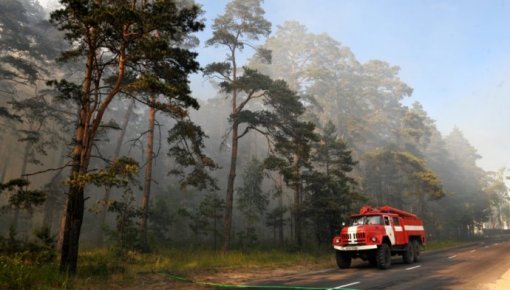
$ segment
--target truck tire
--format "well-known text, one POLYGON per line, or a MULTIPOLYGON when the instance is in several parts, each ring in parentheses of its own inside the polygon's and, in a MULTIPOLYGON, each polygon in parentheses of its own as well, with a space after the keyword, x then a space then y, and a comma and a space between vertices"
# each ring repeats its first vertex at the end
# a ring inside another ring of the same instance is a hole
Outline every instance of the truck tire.
POLYGON ((410 263, 414 262, 414 244, 412 239, 406 246, 406 248, 402 255, 403 261, 403 262, 407 264, 412 264, 410 263))
POLYGON ((420 245, 418 241, 419 240, 414 240, 412 241, 414 253, 414 257, 413 261, 416 262, 420 261, 419 260, 420 250, 420 245))
POLYGON ((339 268, 344 269, 349 268, 351 264, 351 261, 352 259, 350 254, 345 252, 340 251, 336 251, 336 261, 339 268))
POLYGON ((379 269, 388 269, 391 265, 391 252, 390 247, 388 244, 384 243, 378 247, 377 252, 377 265, 379 269))

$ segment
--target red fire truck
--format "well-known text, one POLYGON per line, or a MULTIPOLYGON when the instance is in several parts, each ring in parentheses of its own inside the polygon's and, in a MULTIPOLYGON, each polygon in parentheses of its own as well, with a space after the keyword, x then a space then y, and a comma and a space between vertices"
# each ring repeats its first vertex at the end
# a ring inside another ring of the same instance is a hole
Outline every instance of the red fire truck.
POLYGON ((422 221, 416 215, 387 206, 375 207, 365 206, 361 208, 359 214, 355 214, 350 217, 349 225, 342 228, 340 235, 333 237, 332 243, 336 253, 336 260, 339 268, 346 268, 350 267, 352 258, 360 258, 365 261, 369 261, 373 265, 381 269, 388 269, 391 265, 391 256, 397 255, 401 255, 405 263, 412 263, 418 261, 420 253, 420 248, 426 244, 426 235, 422 221))

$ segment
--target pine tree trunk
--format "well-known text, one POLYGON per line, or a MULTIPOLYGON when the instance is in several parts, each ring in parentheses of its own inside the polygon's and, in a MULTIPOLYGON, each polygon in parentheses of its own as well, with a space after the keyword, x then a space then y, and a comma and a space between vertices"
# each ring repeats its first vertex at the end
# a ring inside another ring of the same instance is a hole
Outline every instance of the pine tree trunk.
POLYGON ((419 192, 419 209, 418 216, 420 216, 422 218, 426 218, 427 214, 426 215, 427 209, 427 202, 425 198, 425 193, 418 190, 416 191, 419 192))
POLYGON ((283 204, 283 186, 282 175, 279 173, 277 173, 276 180, 276 189, 279 194, 278 201, 278 206, 280 210, 280 216, 277 218, 279 219, 278 224, 278 235, 279 239, 278 242, 280 247, 283 248, 284 240, 284 226, 283 219, 284 221, 283 204))
POLYGON ((295 240, 297 243, 298 247, 301 247, 303 243, 302 238, 302 231, 301 226, 302 228, 301 217, 301 182, 299 166, 299 158, 298 154, 294 154, 294 173, 296 177, 296 183, 294 186, 295 193, 294 198, 294 223, 295 231, 294 229, 295 236, 295 240))
POLYGON ((275 225, 277 224, 273 225, 273 242, 275 245, 277 240, 276 239, 277 228, 277 225, 275 225))
MULTIPOLYGON (((106 187, 103 199, 105 202, 99 215, 99 226, 96 233, 96 244, 98 247, 102 247, 104 242, 103 231, 106 222, 107 210, 108 210, 106 202, 110 199, 110 196, 112 188, 110 187, 106 187)), ((131 100, 133 101, 130 103, 124 116, 123 122, 121 126, 121 130, 117 139, 116 146, 111 160, 115 160, 119 157, 127 127, 133 111, 135 100, 131 100)))
MULTIPOLYGON (((28 164, 28 160, 31 148, 31 145, 28 141, 25 146, 25 148, 23 158, 21 171, 20 178, 25 178, 24 176, 26 173, 27 166, 28 164)), ((19 208, 15 208, 14 210, 14 214, 12 219, 10 227, 17 230, 18 229, 18 225, 20 212, 19 208)))
MULTIPOLYGON (((77 269, 77 265, 80 233, 83 220, 84 206, 84 188, 71 185, 69 189, 69 193, 65 212, 66 214, 64 219, 62 233, 63 233, 61 251, 60 270, 62 273, 75 274, 77 269)), ((78 171, 73 170, 73 174, 78 171)))
MULTIPOLYGON (((70 275, 74 275, 77 269, 77 265, 80 233, 83 220, 84 208, 84 187, 77 182, 76 177, 86 172, 87 168, 87 163, 84 164, 82 160, 82 154, 84 150, 82 137, 84 128, 81 117, 75 131, 76 139, 72 154, 71 182, 69 188, 65 209, 60 231, 61 240, 60 272, 70 275)), ((84 109, 79 110, 83 113, 84 109)))
POLYGON ((148 249, 147 233, 148 221, 149 208, 150 192, 152 177, 153 149, 154 129, 155 117, 156 110, 154 107, 155 101, 155 97, 151 95, 150 100, 150 104, 151 104, 149 112, 149 127, 147 137, 147 146, 146 155, 147 161, 145 169, 144 184, 144 188, 142 200, 142 204, 141 209, 143 213, 141 225, 141 240, 142 246, 146 249, 148 249))
POLYGON ((7 168, 9 167, 10 163, 10 159, 12 154, 10 151, 12 147, 11 144, 10 140, 4 140, 6 141, 2 142, 0 152, 2 152, 1 158, 2 162, 2 166, 0 170, 0 183, 6 182, 5 181, 5 179, 7 175, 7 168))
POLYGON ((116 147, 112 158, 113 160, 117 159, 120 154, 124 138, 129 121, 133 112, 134 107, 135 103, 135 100, 132 100, 127 109, 121 126, 121 130, 118 137, 116 144, 116 147))
POLYGON ((231 231, 232 225, 233 201, 234 184, 236 175, 236 171, 238 150, 238 126, 236 113, 238 113, 237 100, 237 90, 235 87, 237 79, 237 68, 236 64, 235 47, 232 51, 231 61, 232 59, 232 81, 233 85, 232 96, 232 113, 233 117, 232 132, 232 141, 231 156, 230 169, 227 184, 226 200, 225 209, 224 221, 223 244, 222 249, 224 252, 229 250, 230 246, 231 231))
MULTIPOLYGON (((51 234, 52 225, 53 225, 54 214, 56 210, 57 198, 55 195, 57 193, 53 192, 48 196, 45 205, 44 213, 42 225, 47 228, 51 234)), ((51 185, 56 183, 58 179, 61 175, 64 168, 60 168, 57 172, 52 178, 49 183, 51 185)), ((62 167, 64 163, 64 158, 65 154, 63 152, 60 154, 60 158, 58 163, 58 167, 62 167)))
POLYGON ((66 206, 68 205, 65 205, 64 208, 61 213, 59 221, 59 228, 57 236, 56 247, 56 251, 61 253, 62 252, 62 248, 64 233, 65 224, 66 206))
POLYGON ((225 209, 224 224, 224 229, 223 238, 224 236, 222 251, 228 251, 230 247, 230 239, 232 223, 233 201, 234 184, 236 175, 236 169, 238 149, 238 127, 237 123, 234 123, 232 131, 232 146, 231 157, 230 170, 228 178, 225 209))
POLYGON ((54 213, 56 209, 55 208, 56 205, 54 197, 48 197, 45 203, 45 206, 43 219, 42 223, 43 227, 47 228, 49 233, 51 233, 53 226, 54 213))
MULTIPOLYGON (((82 88, 82 100, 77 112, 77 122, 74 134, 72 153, 72 165, 70 175, 71 182, 69 188, 64 214, 61 221, 61 226, 59 234, 59 242, 61 251, 60 262, 60 272, 69 275, 74 275, 77 269, 77 265, 80 233, 83 220, 84 208, 84 185, 77 183, 78 176, 87 172, 90 155, 87 154, 89 144, 85 137, 88 133, 90 109, 89 106, 89 96, 91 91, 92 79, 92 69, 96 54, 94 49, 91 49, 87 56, 86 72, 82 88)), ((95 35, 93 27, 89 32, 93 35, 95 35)), ((94 136, 88 136, 93 140, 94 136)))
POLYGON ((10 154, 6 154, 5 160, 4 158, 3 161, 3 165, 1 170, 2 170, 0 174, 0 183, 3 183, 7 174, 7 169, 10 164, 10 154))
POLYGON ((217 215, 216 209, 217 211, 216 205, 214 208, 214 213, 213 211, 214 217, 214 230, 213 234, 214 242, 214 249, 216 252, 217 248, 217 217, 216 219, 217 215))

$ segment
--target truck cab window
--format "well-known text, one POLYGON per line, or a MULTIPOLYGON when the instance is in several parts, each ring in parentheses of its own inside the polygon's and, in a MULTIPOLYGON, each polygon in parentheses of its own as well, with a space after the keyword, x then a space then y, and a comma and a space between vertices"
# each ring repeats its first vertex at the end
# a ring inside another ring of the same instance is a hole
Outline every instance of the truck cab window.
POLYGON ((388 217, 386 216, 384 216, 384 221, 385 225, 389 225, 388 226, 390 225, 390 221, 388 217))
POLYGON ((378 225, 382 224, 381 220, 381 216, 371 216, 367 217, 367 224, 376 225, 378 225))
POLYGON ((350 222, 349 223, 350 226, 369 225, 381 225, 382 223, 382 221, 381 216, 377 215, 375 216, 364 216, 351 218, 350 222))
POLYGON ((393 217, 393 224, 396 226, 400 226, 399 220, 398 217, 393 217))

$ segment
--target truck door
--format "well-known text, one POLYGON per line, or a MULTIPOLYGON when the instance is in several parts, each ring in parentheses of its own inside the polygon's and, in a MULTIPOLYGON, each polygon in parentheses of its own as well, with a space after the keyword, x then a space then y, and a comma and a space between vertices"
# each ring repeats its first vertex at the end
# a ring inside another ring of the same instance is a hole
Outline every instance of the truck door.
POLYGON ((389 238, 392 245, 395 245, 395 237, 394 230, 392 225, 391 220, 388 216, 384 216, 383 218, 384 220, 384 224, 386 233, 389 238))
POLYGON ((395 237, 396 243, 397 244, 401 245, 406 243, 405 233, 401 224, 400 219, 399 217, 393 217, 393 224, 395 237))

